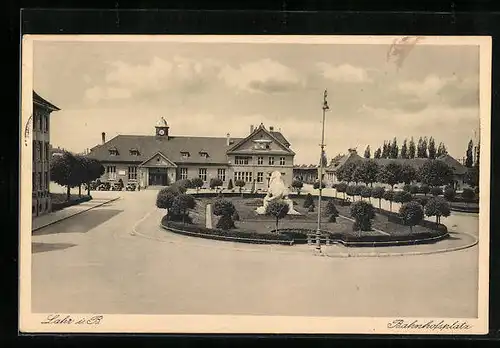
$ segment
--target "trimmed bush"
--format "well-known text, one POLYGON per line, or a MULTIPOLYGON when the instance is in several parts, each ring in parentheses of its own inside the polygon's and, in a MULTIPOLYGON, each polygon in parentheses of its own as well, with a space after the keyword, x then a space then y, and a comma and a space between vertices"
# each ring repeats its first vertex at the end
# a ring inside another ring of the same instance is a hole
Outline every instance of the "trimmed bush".
POLYGON ((232 179, 229 179, 228 185, 227 189, 228 187, 228 190, 232 190, 234 188, 232 179))
POLYGON ((356 231, 371 231, 371 221, 375 216, 373 205, 364 201, 359 201, 352 204, 350 211, 351 216, 355 219, 355 223, 353 225, 353 230, 356 231))
POLYGON ((312 205, 314 205, 314 203, 312 195, 309 192, 306 196, 305 200, 304 198, 303 206, 304 208, 308 208, 312 205))
POLYGON ((288 204, 283 201, 271 201, 273 202, 269 203, 266 209, 266 215, 268 215, 273 216, 276 220, 276 231, 278 230, 279 226, 279 220, 283 218, 288 214, 289 208, 288 204))
POLYGON ((444 191, 444 197, 449 201, 453 201, 455 197, 456 193, 455 189, 451 187, 446 187, 444 191))
POLYGON ((406 203, 411 201, 412 200, 412 196, 409 192, 405 191, 399 191, 395 192, 393 200, 398 203, 406 203))
POLYGON ((242 190, 243 188, 246 184, 247 183, 243 180, 236 180, 235 182, 235 186, 239 187, 239 192, 242 193, 242 190))
POLYGON ((393 190, 388 190, 384 192, 383 197, 386 200, 390 202, 390 210, 392 213, 392 204, 394 200, 395 191, 393 190))
POLYGON ((419 188, 419 193, 421 193, 425 195, 426 195, 430 192, 430 188, 429 185, 425 184, 421 184, 419 188))
POLYGON ((422 206, 418 202, 412 201, 411 202, 407 202, 402 205, 399 211, 399 214, 404 224, 410 226, 410 233, 412 233, 412 227, 420 223, 424 217, 424 210, 422 206))
POLYGON ((357 186, 353 185, 348 185, 346 189, 346 194, 351 197, 355 197, 357 193, 357 186))
POLYGON ((223 230, 227 230, 235 228, 234 222, 232 217, 236 211, 234 204, 230 201, 225 199, 217 199, 214 204, 214 209, 213 211, 215 216, 221 216, 216 226, 218 228, 223 230))
POLYGON ((194 178, 190 180, 190 183, 191 187, 186 187, 189 188, 195 188, 197 191, 197 193, 202 186, 203 188, 204 182, 201 178, 194 178))
POLYGON ((450 205, 444 198, 440 197, 434 197, 429 199, 429 200, 425 206, 424 211, 425 209, 425 215, 429 217, 434 216, 436 217, 436 224, 440 224, 440 219, 442 216, 446 217, 450 215, 450 205))
POLYGON ((417 202, 423 206, 425 206, 427 203, 429 199, 429 197, 425 196, 415 196, 417 197, 413 197, 413 201, 417 202))
MULTIPOLYGON (((320 184, 319 182, 315 182, 313 185, 314 190, 315 189, 319 189, 320 188, 320 184)), ((321 184, 321 187, 322 189, 326 187, 326 185, 323 181, 321 184)))
POLYGON ((339 215, 339 213, 336 207, 333 199, 329 199, 331 200, 328 200, 325 211, 328 216, 329 214, 329 222, 336 222, 336 219, 339 215))
POLYGON ((337 192, 342 193, 343 193, 344 201, 345 199, 346 192, 348 185, 344 182, 340 182, 342 183, 337 183, 335 188, 337 192))
POLYGON ((443 191, 441 187, 433 187, 430 189, 430 193, 434 196, 435 196, 435 197, 443 194, 443 191))
POLYGON ((379 200, 379 209, 381 209, 381 200, 384 196, 385 190, 385 188, 380 186, 377 186, 372 189, 372 191, 371 196, 374 198, 379 200))
POLYGON ((410 185, 409 190, 410 193, 414 195, 415 194, 419 193, 419 187, 416 185, 410 185))
POLYGON ((300 194, 301 191, 303 187, 303 182, 299 180, 294 180, 292 183, 292 188, 294 188, 297 193, 300 194))
POLYGON ((158 192, 156 200, 156 206, 161 209, 169 209, 172 205, 172 203, 175 197, 179 194, 181 194, 176 189, 171 186, 162 189, 158 192))
POLYGON ((410 192, 411 185, 409 184, 405 184, 403 187, 403 191, 408 192, 410 192))
POLYGON ((372 189, 370 187, 366 186, 362 187, 362 188, 360 193, 361 197, 366 198, 370 198, 372 193, 372 189))
POLYGON ((210 181, 209 185, 211 189, 214 189, 222 186, 223 185, 223 181, 219 178, 211 178, 210 181))
POLYGON ((181 221, 184 223, 193 223, 189 215, 189 210, 195 208, 196 202, 193 196, 186 194, 178 194, 173 200, 170 208, 168 212, 169 217, 174 221, 181 221))
POLYGON ((464 188, 461 194, 462 199, 466 202, 472 202, 474 198, 475 194, 473 190, 469 188, 464 188))

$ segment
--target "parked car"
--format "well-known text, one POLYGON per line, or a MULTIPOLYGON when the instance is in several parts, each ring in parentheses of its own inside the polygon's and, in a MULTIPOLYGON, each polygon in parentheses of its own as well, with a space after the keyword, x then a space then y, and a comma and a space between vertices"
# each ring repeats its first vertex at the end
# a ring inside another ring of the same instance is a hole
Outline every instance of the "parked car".
POLYGON ((109 191, 111 188, 111 184, 108 182, 104 182, 99 185, 97 189, 100 191, 109 191))
POLYGON ((111 186, 111 190, 114 191, 121 191, 122 189, 122 185, 119 183, 115 183, 111 186))
POLYGON ((126 187, 126 191, 135 191, 136 189, 136 184, 134 183, 128 183, 126 187))

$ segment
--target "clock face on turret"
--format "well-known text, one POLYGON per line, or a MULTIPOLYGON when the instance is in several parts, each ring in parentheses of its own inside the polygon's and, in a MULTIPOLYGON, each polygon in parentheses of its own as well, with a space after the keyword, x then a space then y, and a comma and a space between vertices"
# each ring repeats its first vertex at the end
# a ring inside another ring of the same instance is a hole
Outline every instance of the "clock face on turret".
POLYGON ((165 134, 165 130, 163 129, 159 129, 158 132, 159 135, 164 135, 165 134))

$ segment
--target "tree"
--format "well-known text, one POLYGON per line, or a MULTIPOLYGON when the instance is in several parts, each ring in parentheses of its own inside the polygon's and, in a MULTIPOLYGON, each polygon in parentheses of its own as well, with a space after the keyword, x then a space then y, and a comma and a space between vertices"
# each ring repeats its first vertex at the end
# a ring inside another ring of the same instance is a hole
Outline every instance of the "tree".
POLYGON ((428 158, 428 142, 427 137, 424 137, 422 143, 422 150, 423 158, 428 158))
POLYGON ((396 138, 394 138, 393 141, 390 146, 390 155, 389 157, 394 159, 398 158, 399 151, 399 147, 398 147, 396 138))
POLYGON ((211 189, 217 189, 223 185, 223 181, 219 178, 212 178, 210 181, 209 185, 211 189))
POLYGON ((416 185, 410 185, 409 190, 409 192, 413 195, 417 194, 419 191, 419 187, 416 185))
POLYGON ((383 145, 381 158, 389 158, 389 146, 385 140, 383 145))
POLYGON ((352 200, 353 202, 356 194, 356 186, 354 185, 348 185, 345 192, 348 195, 346 196, 352 197, 352 200))
POLYGON ((425 197, 430 191, 430 189, 429 185, 425 184, 421 184, 419 188, 419 192, 424 194, 425 197))
POLYGON ((371 157, 370 146, 368 145, 365 150, 364 154, 364 158, 370 159, 369 158, 371 157))
POLYGON ((99 178, 104 174, 105 170, 104 166, 101 163, 101 162, 96 159, 85 157, 83 157, 85 171, 85 175, 84 175, 87 187, 87 193, 90 197, 90 183, 95 180, 99 178))
POLYGON ((378 181, 387 184, 391 186, 391 189, 393 189, 395 185, 401 182, 401 176, 402 166, 398 163, 394 161, 388 163, 379 170, 378 175, 378 181))
POLYGON ((408 158, 412 159, 415 158, 415 154, 416 150, 415 143, 413 137, 411 137, 411 138, 408 149, 408 158))
POLYGON ((397 203, 406 203, 411 201, 412 200, 412 196, 409 192, 403 191, 396 191, 394 195, 393 201, 397 203))
POLYGON ((373 182, 375 182, 379 171, 379 167, 377 163, 373 160, 365 160, 358 165, 353 173, 354 181, 358 182, 359 181, 364 183, 367 185, 373 186, 373 182))
POLYGON ((435 197, 443 194, 443 190, 441 189, 442 188, 437 186, 435 187, 430 188, 430 191, 431 195, 435 197))
POLYGON ((344 194, 343 195, 343 197, 345 201, 346 190, 348 186, 347 183, 343 182, 342 183, 338 183, 335 188, 336 191, 344 194))
POLYGON ((314 204, 314 203, 312 195, 309 192, 306 196, 306 198, 304 200, 303 207, 306 208, 310 208, 308 207, 314 204))
MULTIPOLYGON (((320 187, 320 182, 318 181, 316 181, 313 185, 313 189, 319 189, 320 187)), ((321 188, 324 189, 326 186, 327 185, 323 182, 321 182, 321 188)))
POLYGON ((360 194, 362 198, 368 198, 371 203, 371 197, 372 189, 370 187, 366 186, 365 186, 363 187, 362 188, 360 194))
POLYGON ((453 172, 451 168, 445 163, 439 160, 428 160, 421 166, 417 172, 417 177, 421 183, 426 184, 430 186, 442 186, 452 182, 453 178, 453 172))
POLYGON ((337 177, 340 181, 344 181, 348 183, 352 182, 353 180, 353 176, 355 169, 356 171, 357 164, 353 162, 348 162, 337 169, 337 177))
POLYGON ((472 187, 476 187, 479 186, 479 168, 476 166, 475 166, 471 168, 468 168, 467 172, 466 172, 464 181, 470 186, 472 187))
POLYGON ((175 186, 181 194, 182 193, 186 193, 188 188, 195 188, 193 181, 196 179, 191 180, 189 179, 182 179, 177 181, 172 185, 170 186, 175 186))
POLYGON ((435 141, 433 137, 430 137, 428 147, 428 155, 430 159, 435 159, 436 157, 436 150, 435 141))
POLYGON ((384 196, 385 190, 385 188, 380 186, 377 186, 373 188, 371 194, 372 197, 379 200, 379 209, 381 209, 381 200, 384 196))
POLYGON ((453 201, 456 195, 456 192, 454 188, 450 187, 446 187, 444 191, 444 197, 449 201, 453 201))
POLYGON ((375 151, 374 156, 374 158, 378 159, 381 158, 382 151, 380 147, 375 151))
POLYGON ((467 148, 466 155, 465 166, 469 168, 473 166, 473 142, 474 141, 470 140, 467 148))
POLYGON ((438 158, 442 156, 447 154, 448 153, 445 144, 441 142, 438 147, 436 157, 438 158))
POLYGON ((411 201, 403 204, 399 210, 399 214, 404 224, 410 227, 410 233, 412 233, 412 227, 420 223, 424 217, 424 210, 421 204, 415 201, 411 201))
POLYGON ((197 177, 199 178, 194 178, 190 180, 192 187, 195 188, 197 193, 198 193, 200 188, 203 187, 204 183, 204 182, 201 178, 197 177))
POLYGON ((450 206, 448 202, 444 198, 440 197, 434 197, 429 199, 424 209, 425 211, 425 215, 429 217, 436 216, 436 224, 439 224, 442 216, 446 217, 450 215, 450 206))
POLYGON ((285 217, 287 214, 289 210, 289 205, 283 201, 281 200, 276 200, 278 201, 273 201, 269 203, 266 209, 266 215, 268 215, 273 216, 276 220, 276 232, 278 232, 279 224, 279 220, 285 217))
POLYGON ((61 156, 58 156, 51 160, 50 174, 51 180, 62 186, 66 186, 67 190, 67 201, 71 200, 70 199, 70 189, 79 185, 82 181, 80 176, 82 170, 81 166, 81 162, 71 153, 67 151, 64 151, 61 156), (80 170, 80 173, 77 172, 80 170))
POLYGON ((417 148, 417 158, 422 158, 424 157, 423 152, 423 140, 421 136, 418 141, 417 148))
POLYGON ((476 147, 476 156, 474 164, 474 166, 478 168, 479 171, 480 163, 480 143, 479 141, 476 147))
POLYGON ((402 144, 401 151, 401 158, 406 159, 408 158, 408 152, 407 139, 404 139, 403 146, 402 144))
POLYGON ((361 231, 371 231, 371 221, 375 216, 373 205, 367 202, 363 201, 358 201, 351 205, 350 213, 352 217, 353 217, 355 221, 353 225, 353 231, 359 231, 361 236, 361 231))
POLYGON ((394 200, 395 191, 393 190, 388 190, 384 192, 383 197, 386 200, 390 202, 390 210, 392 213, 392 204, 394 200))
POLYGON ((416 171, 414 167, 407 163, 403 163, 401 166, 400 176, 400 180, 406 184, 409 184, 416 179, 416 171))
POLYGON ((325 211, 328 216, 329 214, 329 222, 336 222, 336 219, 339 215, 339 213, 334 203, 333 199, 329 199, 331 200, 328 200, 325 211))
POLYGON ((162 189, 158 192, 156 202, 156 206, 161 209, 170 209, 175 198, 179 193, 175 190, 170 187, 167 187, 162 189))
POLYGON ((231 201, 224 199, 217 199, 214 203, 213 214, 220 217, 218 221, 216 227, 223 230, 229 230, 236 227, 233 220, 233 216, 236 212, 235 206, 231 201))
POLYGON ((242 190, 243 188, 246 184, 247 183, 243 180, 235 180, 235 186, 239 187, 239 191, 242 196, 243 194, 242 190))
POLYGON ((292 188, 294 188, 300 196, 301 189, 303 188, 303 182, 300 180, 294 180, 292 183, 292 188))
POLYGON ((228 186, 228 190, 233 190, 233 183, 232 179, 229 179, 228 186))
POLYGON ((186 220, 190 222, 189 211, 190 209, 194 209, 196 205, 196 202, 193 196, 186 194, 178 194, 173 200, 169 212, 170 214, 170 210, 173 218, 177 220, 177 219, 181 218, 183 223, 186 223, 186 220))

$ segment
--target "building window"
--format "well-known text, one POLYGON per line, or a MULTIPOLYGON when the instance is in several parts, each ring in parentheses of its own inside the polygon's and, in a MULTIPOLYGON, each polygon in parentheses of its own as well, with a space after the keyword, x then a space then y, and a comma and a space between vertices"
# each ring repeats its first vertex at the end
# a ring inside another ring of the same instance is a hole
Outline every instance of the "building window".
POLYGON ((243 156, 235 156, 235 164, 240 165, 248 165, 249 163, 249 158, 251 157, 243 156))
POLYGON ((208 153, 206 152, 200 152, 200 156, 203 158, 208 158, 208 153))
POLYGON ((42 177, 41 173, 37 173, 37 178, 38 190, 42 190, 43 185, 42 182, 42 177))
POLYGON ((47 191, 48 191, 50 186, 49 183, 50 185, 49 179, 48 172, 44 172, 44 179, 47 191))
POLYGON ((224 168, 220 168, 219 170, 218 168, 218 178, 223 181, 227 180, 226 179, 226 170, 224 168))
POLYGON ((183 180, 187 179, 188 177, 188 168, 180 168, 180 179, 183 180))
POLYGON ((38 117, 38 130, 43 131, 43 120, 44 116, 43 114, 39 114, 38 117))
POLYGON ((35 143, 36 147, 36 161, 41 161, 42 159, 41 147, 41 143, 40 141, 36 141, 35 143))
POLYGON ((268 165, 269 164, 270 165, 274 165, 274 157, 269 157, 268 165))
POLYGON ((36 184, 36 174, 34 171, 32 174, 32 190, 35 191, 36 191, 37 187, 36 186, 37 182, 36 184))
POLYGON ((262 165, 263 163, 263 158, 264 157, 260 156, 258 158, 258 165, 262 165))
POLYGON ((133 148, 134 149, 130 149, 130 155, 134 156, 138 156, 139 155, 139 151, 137 149, 133 148))
POLYGON ((183 159, 187 159, 189 156, 189 152, 181 152, 181 158, 183 159))
POLYGON ((253 177, 253 173, 251 172, 235 172, 234 175, 234 180, 242 180, 246 182, 252 182, 253 177))
POLYGON ((207 169, 205 168, 199 168, 199 178, 201 178, 205 183, 207 180, 207 169))
POLYGON ((261 172, 258 172, 257 175, 257 181, 258 183, 262 183, 263 181, 263 174, 265 173, 261 172))
POLYGON ((109 149, 109 152, 111 156, 115 156, 118 155, 118 150, 116 148, 113 148, 109 149))
POLYGON ((252 182, 252 172, 245 172, 244 179, 245 182, 252 182))
POLYGON ((116 180, 116 166, 108 166, 107 169, 108 180, 116 180))
POLYGON ((283 166, 285 165, 285 157, 280 157, 280 165, 283 166))
POLYGON ((135 166, 130 166, 132 167, 128 167, 128 180, 137 180, 137 167, 135 166))
POLYGON ((49 143, 44 144, 46 145, 45 148, 45 152, 46 160, 48 161, 50 157, 50 147, 49 143))

